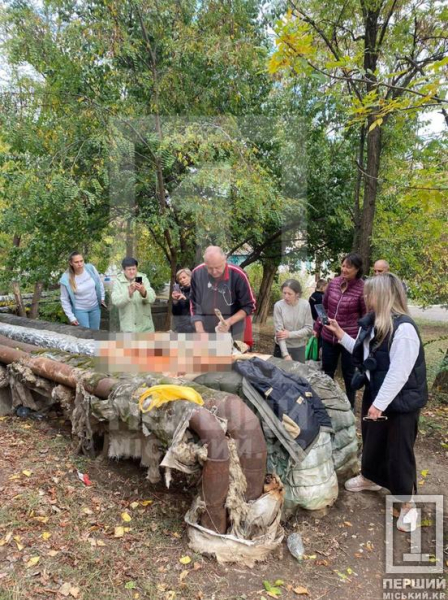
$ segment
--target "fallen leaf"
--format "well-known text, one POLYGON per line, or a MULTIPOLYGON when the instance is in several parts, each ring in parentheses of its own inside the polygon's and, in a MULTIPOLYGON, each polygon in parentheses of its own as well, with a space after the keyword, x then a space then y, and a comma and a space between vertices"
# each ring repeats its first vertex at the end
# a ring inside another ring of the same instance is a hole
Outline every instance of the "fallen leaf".
POLYGON ((422 477, 425 478, 426 478, 429 472, 429 470, 423 470, 420 472, 422 477))
POLYGON ((99 547, 105 547, 106 545, 106 543, 104 541, 100 540, 96 540, 96 545, 99 547))
POLYGON ((183 582, 184 579, 188 576, 189 572, 188 570, 183 570, 180 575, 179 580, 179 582, 183 582))
POLYGON ((71 587, 72 587, 71 584, 72 583, 66 582, 59 588, 58 593, 66 597, 69 596, 71 587))
POLYGON ((53 557, 57 556, 59 553, 59 551, 54 550, 50 550, 47 554, 49 555, 47 556, 53 557))
POLYGON ((49 517, 47 516, 38 516, 36 517, 32 517, 34 518, 32 519, 45 524, 48 523, 49 519, 49 517))
POLYGON ((132 509, 136 509, 139 505, 139 502, 133 502, 130 504, 130 508, 132 509))
POLYGON ((143 500, 145 501, 140 501, 140 505, 145 507, 153 503, 153 500, 143 500))
POLYGON ((294 593, 298 595, 309 595, 309 591, 305 588, 301 586, 296 586, 298 587, 293 588, 294 593))
POLYGON ((186 565, 190 563, 191 562, 191 558, 188 556, 184 556, 180 558, 179 561, 181 564, 186 565))
POLYGON ((39 563, 40 559, 40 556, 33 556, 35 557, 31 557, 26 564, 25 567, 28 568, 35 566, 39 563))
POLYGON ((88 515, 92 515, 94 514, 92 510, 91 509, 87 507, 83 507, 82 509, 82 513, 88 515))
POLYGON ((23 470, 22 472, 26 477, 30 477, 32 475, 32 471, 30 470, 23 470))
POLYGON ((180 539, 181 537, 181 535, 177 532, 173 532, 172 536, 177 539, 180 539))
POLYGON ((344 521, 344 525, 348 526, 346 527, 351 527, 353 526, 351 522, 347 521, 344 521))
POLYGON ((52 534, 49 532, 43 532, 41 537, 45 540, 48 540, 51 536, 52 534))
POLYGON ((78 587, 73 586, 73 587, 70 588, 70 594, 74 599, 78 598, 80 590, 78 587))
POLYGON ((430 519, 423 519, 421 522, 420 526, 423 527, 431 527, 433 525, 433 521, 430 519))
POLYGON ((369 540, 366 544, 366 548, 368 551, 372 551, 374 548, 374 546, 369 540))
POLYGON ((132 518, 127 512, 123 512, 121 515, 122 520, 125 522, 129 522, 133 519, 132 518))
POLYGON ((119 526, 120 527, 115 527, 114 532, 114 536, 115 538, 119 538, 123 537, 125 532, 123 527, 119 526))

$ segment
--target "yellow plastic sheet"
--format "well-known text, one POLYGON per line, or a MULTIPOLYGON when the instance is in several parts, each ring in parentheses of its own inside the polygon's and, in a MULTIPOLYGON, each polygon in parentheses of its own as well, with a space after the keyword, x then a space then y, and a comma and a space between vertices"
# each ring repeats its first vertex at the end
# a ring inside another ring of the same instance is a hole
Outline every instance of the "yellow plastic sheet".
POLYGON ((139 407, 143 414, 168 402, 179 400, 186 400, 202 406, 204 402, 200 394, 195 390, 193 388, 168 384, 162 384, 153 386, 144 392, 139 399, 139 407), (152 396, 151 404, 145 408, 143 406, 146 399, 152 396))

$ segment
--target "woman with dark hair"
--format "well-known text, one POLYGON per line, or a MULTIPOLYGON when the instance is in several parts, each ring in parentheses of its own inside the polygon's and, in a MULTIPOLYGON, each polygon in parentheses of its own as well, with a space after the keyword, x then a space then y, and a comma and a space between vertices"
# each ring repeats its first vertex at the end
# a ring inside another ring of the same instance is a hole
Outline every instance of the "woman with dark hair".
POLYGON ((312 333, 313 328, 313 324, 310 306, 308 302, 301 298, 302 291, 300 283, 294 279, 288 279, 281 285, 283 299, 274 304, 274 310, 275 342, 274 356, 279 358, 281 357, 287 360, 293 360, 304 363, 305 361, 305 349, 307 341, 312 333))
POLYGON ((418 514, 411 501, 416 485, 416 466, 414 447, 417 434, 420 409, 426 404, 428 396, 424 350, 416 325, 409 315, 405 293, 400 279, 391 273, 368 279, 365 285, 366 302, 370 312, 359 321, 360 328, 356 341, 342 329, 338 321, 331 319, 326 328, 353 357, 358 370, 353 382, 357 390, 365 386, 362 407, 362 433, 363 445, 361 474, 347 481, 344 486, 349 492, 375 491, 386 487, 402 504, 396 528, 402 531, 414 531, 417 526, 418 514))
POLYGON ((69 264, 68 268, 59 280, 60 286, 62 307, 71 325, 77 326, 81 326, 99 331, 100 324, 101 312, 100 308, 104 303, 105 294, 103 284, 95 267, 89 263, 85 263, 82 254, 77 251, 73 251, 69 257, 69 264))
POLYGON ((181 333, 190 333, 195 332, 194 326, 192 325, 190 315, 190 286, 192 273, 188 268, 182 268, 176 274, 176 284, 173 289, 172 296, 172 311, 174 323, 174 331, 181 333))
POLYGON ((137 271, 138 261, 131 257, 125 257, 122 262, 122 267, 123 271, 118 276, 114 284, 111 298, 112 304, 118 308, 119 314, 120 332, 154 332, 154 328, 151 310, 151 305, 155 300, 156 295, 154 291, 151 287, 147 276, 143 273, 137 271))
MULTIPOLYGON (((361 257, 355 253, 350 253, 344 257, 341 267, 341 275, 335 278, 329 283, 322 302, 329 319, 335 319, 349 336, 355 339, 358 331, 358 320, 366 314, 366 308, 364 300, 364 283, 362 279, 363 270, 361 257)), ((314 332, 317 337, 321 336, 322 342, 322 367, 324 372, 332 378, 334 378, 340 356, 342 373, 344 380, 347 396, 354 410, 356 392, 350 384, 355 371, 351 354, 345 348, 339 344, 335 335, 328 328, 322 328, 322 323, 319 318, 314 325, 314 332)))

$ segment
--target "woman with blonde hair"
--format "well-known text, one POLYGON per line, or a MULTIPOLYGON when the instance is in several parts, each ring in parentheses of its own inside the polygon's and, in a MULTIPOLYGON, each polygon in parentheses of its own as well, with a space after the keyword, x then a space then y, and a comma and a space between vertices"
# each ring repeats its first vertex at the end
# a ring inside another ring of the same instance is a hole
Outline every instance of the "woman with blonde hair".
POLYGON ((100 327, 101 312, 100 308, 104 303, 105 293, 103 284, 96 269, 92 264, 84 262, 83 255, 77 251, 73 251, 69 257, 69 266, 59 281, 61 293, 61 301, 62 307, 71 325, 80 326, 96 330, 100 327))
POLYGON ((174 325, 174 331, 181 333, 190 333, 195 332, 194 326, 192 325, 190 315, 190 296, 191 288, 190 288, 192 272, 187 268, 183 268, 176 272, 176 282, 173 288, 172 295, 172 310, 174 325))
POLYGON ((417 526, 417 511, 411 502, 411 497, 416 488, 416 464, 414 452, 414 445, 417 434, 420 409, 426 404, 428 396, 424 350, 416 325, 409 315, 405 293, 400 279, 390 272, 366 281, 364 289, 368 314, 359 320, 360 329, 356 341, 347 335, 333 318, 327 327, 352 355, 357 370, 351 384, 356 390, 365 386, 362 408, 362 432, 363 446, 361 474, 347 481, 345 486, 348 491, 357 492, 368 490, 373 491, 386 488, 403 503, 396 527, 402 531, 413 531, 417 526))

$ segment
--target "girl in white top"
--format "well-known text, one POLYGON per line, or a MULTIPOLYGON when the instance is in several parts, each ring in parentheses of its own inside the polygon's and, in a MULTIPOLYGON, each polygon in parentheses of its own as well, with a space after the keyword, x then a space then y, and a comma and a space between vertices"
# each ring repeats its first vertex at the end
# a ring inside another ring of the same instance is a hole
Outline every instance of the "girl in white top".
POLYGON ((100 326, 100 321, 101 315, 100 308, 104 303, 105 293, 103 284, 95 267, 89 263, 85 264, 83 256, 79 252, 75 251, 69 257, 69 268, 62 276, 59 282, 61 286, 61 301, 62 307, 67 317, 72 325, 78 326, 78 325, 92 329, 98 330, 100 326))
POLYGON ((294 279, 288 279, 281 285, 283 299, 277 302, 274 306, 275 345, 274 352, 274 356, 283 358, 286 360, 293 360, 304 363, 305 361, 305 348, 308 338, 312 335, 313 323, 311 309, 309 303, 305 300, 301 298, 302 291, 300 283, 294 279))

